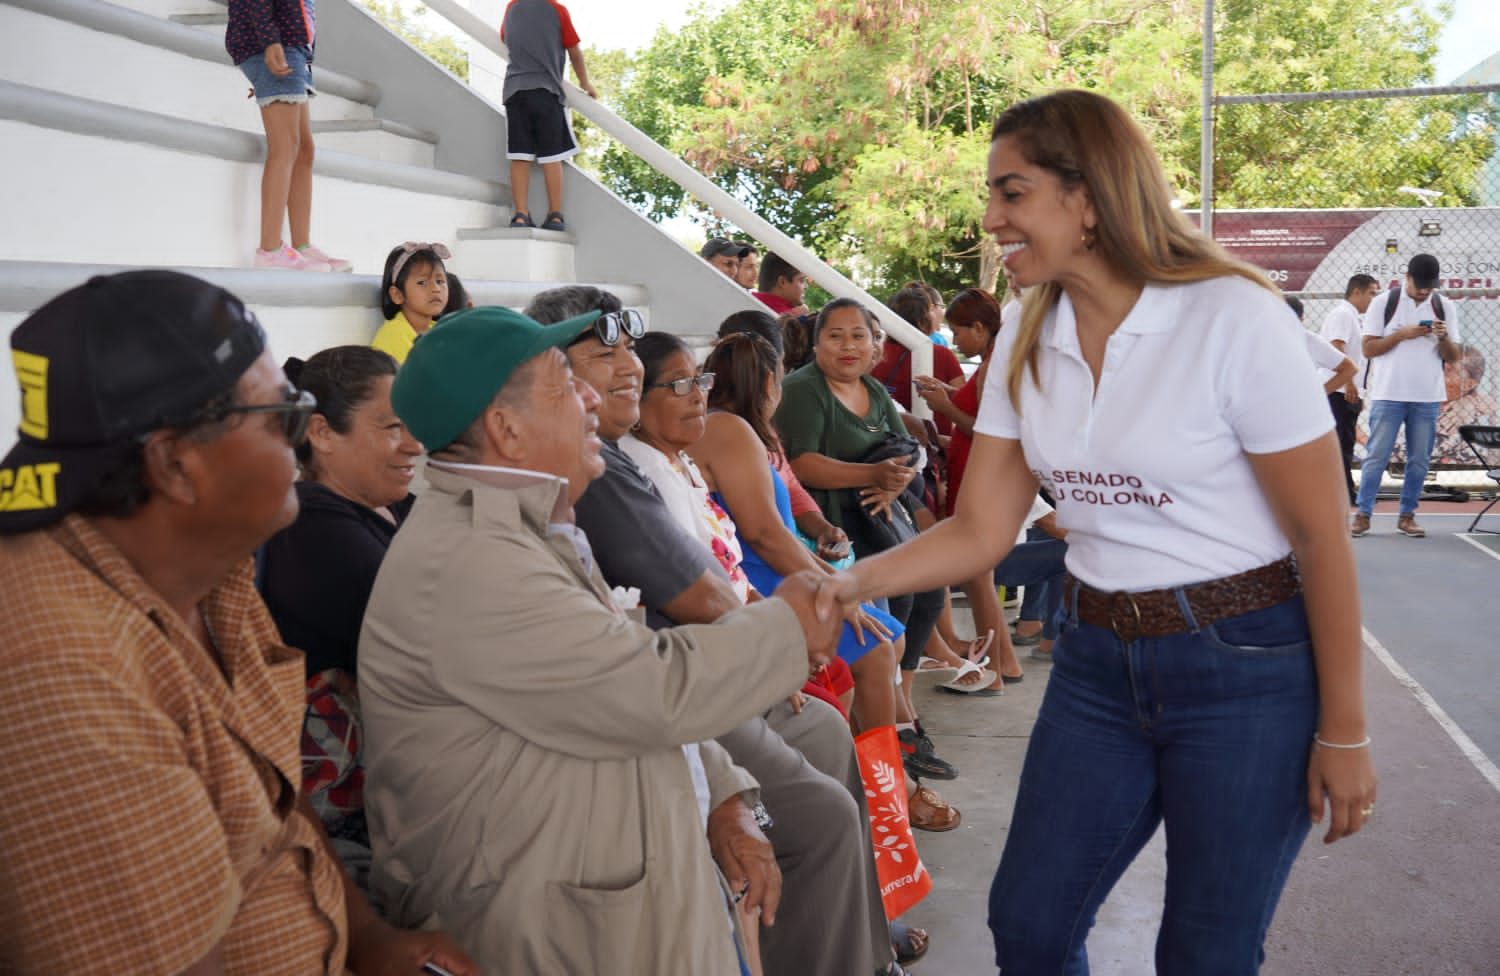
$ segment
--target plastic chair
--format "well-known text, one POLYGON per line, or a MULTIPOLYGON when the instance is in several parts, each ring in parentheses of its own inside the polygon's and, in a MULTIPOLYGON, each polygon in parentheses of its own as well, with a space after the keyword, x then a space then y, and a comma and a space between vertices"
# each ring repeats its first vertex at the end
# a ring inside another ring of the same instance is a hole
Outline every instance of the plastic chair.
MULTIPOLYGON (((1461 438, 1482 467, 1486 469, 1486 475, 1500 486, 1500 464, 1496 460, 1500 455, 1500 427, 1471 425, 1459 426, 1458 432, 1461 438)), ((1482 532, 1493 534, 1500 534, 1500 530, 1486 530, 1477 528, 1481 519, 1500 501, 1500 494, 1497 494, 1476 516, 1467 531, 1471 533, 1482 532)))

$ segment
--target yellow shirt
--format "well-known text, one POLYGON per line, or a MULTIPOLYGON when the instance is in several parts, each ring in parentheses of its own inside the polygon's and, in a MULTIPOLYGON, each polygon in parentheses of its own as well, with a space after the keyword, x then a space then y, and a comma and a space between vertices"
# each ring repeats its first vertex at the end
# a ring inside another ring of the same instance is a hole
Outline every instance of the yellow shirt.
POLYGON ((371 343, 371 347, 385 352, 392 356, 398 363, 404 363, 419 333, 408 321, 403 312, 398 311, 396 315, 381 326, 371 343))

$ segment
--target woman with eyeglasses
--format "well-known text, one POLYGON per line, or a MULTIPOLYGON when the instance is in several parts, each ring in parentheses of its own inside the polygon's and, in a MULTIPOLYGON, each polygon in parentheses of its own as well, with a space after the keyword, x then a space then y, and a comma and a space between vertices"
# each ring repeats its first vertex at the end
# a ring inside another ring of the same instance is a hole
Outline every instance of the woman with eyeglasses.
POLYGON ((392 538, 414 501, 409 489, 422 448, 396 416, 389 398, 398 364, 386 353, 364 346, 342 346, 321 351, 305 362, 290 359, 284 368, 290 380, 316 398, 318 404, 306 422, 306 437, 295 447, 303 476, 296 486, 300 509, 296 521, 266 543, 260 557, 260 589, 285 641, 306 654, 307 712, 303 735, 304 787, 351 875, 362 885, 369 868, 369 839, 363 809, 362 733, 358 705, 356 652, 361 623, 377 571, 392 538))
MULTIPOLYGON (((769 593, 783 576, 808 567, 828 573, 830 561, 844 562, 852 553, 847 535, 827 519, 799 482, 787 460, 771 418, 781 397, 781 364, 772 346, 759 336, 739 332, 719 340, 703 366, 715 376, 707 395, 702 437, 681 445, 701 471, 705 483, 735 524, 751 583, 769 593), (817 556, 795 536, 799 528, 817 546, 817 556)), ((856 730, 861 732, 910 720, 893 685, 905 628, 897 618, 868 604, 849 616, 840 645, 840 657, 849 664, 855 683, 851 714, 856 730)), ((936 832, 956 828, 961 815, 930 789, 915 790, 909 805, 913 826, 936 832)), ((677 371, 686 371, 689 361, 679 358, 671 364, 677 371)), ((662 439, 665 429, 642 439, 662 439)))

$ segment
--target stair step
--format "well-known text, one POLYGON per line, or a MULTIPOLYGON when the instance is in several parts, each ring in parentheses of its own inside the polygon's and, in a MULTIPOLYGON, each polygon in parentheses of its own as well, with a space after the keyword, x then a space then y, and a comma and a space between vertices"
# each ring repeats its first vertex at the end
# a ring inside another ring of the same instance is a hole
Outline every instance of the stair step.
POLYGON ((168 19, 172 22, 195 28, 227 28, 228 20, 227 10, 216 12, 172 14, 168 19))
MULTIPOLYGON (((0 258, 125 264, 144 260, 161 264, 238 266, 249 262, 258 230, 258 194, 263 146, 261 135, 197 123, 0 81, 0 144, 28 147, 12 155, 7 174, 28 192, 14 195, 6 215, 6 226, 36 230, 0 236, 0 258), (57 214, 79 215, 81 220, 58 222, 57 214)), ((327 149, 316 155, 313 203, 314 238, 326 251, 352 260, 358 270, 378 271, 392 245, 410 239, 452 241, 455 227, 498 223, 509 215, 508 189, 499 183, 327 149)), ((478 277, 521 278, 515 270, 492 271, 487 264, 478 277)))
POLYGON ((458 247, 450 264, 459 275, 480 274, 512 276, 532 280, 571 280, 575 275, 576 236, 569 232, 544 231, 538 228, 515 228, 501 227, 463 228, 457 232, 458 247))
POLYGON ((409 165, 431 167, 434 163, 436 145, 438 138, 435 134, 396 122, 378 119, 315 121, 311 126, 319 152, 326 148, 409 165))
MULTIPOLYGON (((98 0, 7 0, 0 8, 0 35, 27 38, 9 58, 0 60, 0 79, 115 104, 169 108, 172 116, 259 133, 263 127, 259 112, 246 95, 250 86, 240 70, 231 64, 220 34, 98 0), (107 71, 81 69, 79 65, 110 65, 107 71), (163 75, 173 78, 170 92, 160 86, 163 75), (56 56, 63 49, 70 53, 65 60, 56 56)), ((310 107, 314 120, 370 119, 381 94, 377 86, 317 67, 313 76, 320 96, 311 100, 310 107)))

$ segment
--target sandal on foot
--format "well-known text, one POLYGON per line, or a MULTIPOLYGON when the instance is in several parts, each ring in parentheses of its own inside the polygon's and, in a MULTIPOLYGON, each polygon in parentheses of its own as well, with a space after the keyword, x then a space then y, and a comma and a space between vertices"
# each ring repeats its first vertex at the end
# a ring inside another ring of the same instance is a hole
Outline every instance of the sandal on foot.
POLYGON ((1040 629, 1036 632, 1029 635, 1022 635, 1013 631, 1011 638, 1013 646, 1039 646, 1042 636, 1040 629))
POLYGON ((996 679, 996 673, 980 667, 972 662, 965 661, 954 678, 936 686, 940 690, 960 694, 977 694, 990 690, 986 687, 996 679), (970 675, 978 675, 978 680, 965 681, 970 675))
POLYGON ((552 231, 561 232, 565 231, 566 227, 563 215, 559 212, 549 212, 540 229, 552 231))
POLYGON ((535 226, 529 214, 522 211, 516 211, 508 226, 512 228, 532 228, 535 226))
POLYGON ((1001 674, 1001 677, 1003 684, 1010 685, 1021 683, 1024 679, 1024 675, 1007 675, 1001 674))
POLYGON ((958 667, 947 664, 938 659, 926 656, 922 656, 919 661, 918 672, 940 672, 949 671, 956 672, 958 667))
POLYGON ((919 787, 909 801, 909 815, 911 827, 930 832, 945 832, 955 829, 961 823, 961 813, 955 808, 945 802, 933 791, 926 787, 919 787))
POLYGON ((929 934, 924 930, 899 921, 890 921, 889 926, 891 939, 897 963, 904 965, 920 959, 929 949, 929 934))
POLYGON ((969 647, 963 656, 978 666, 983 667, 988 661, 987 651, 994 639, 996 633, 992 629, 987 631, 983 637, 979 637, 969 642, 969 647))

